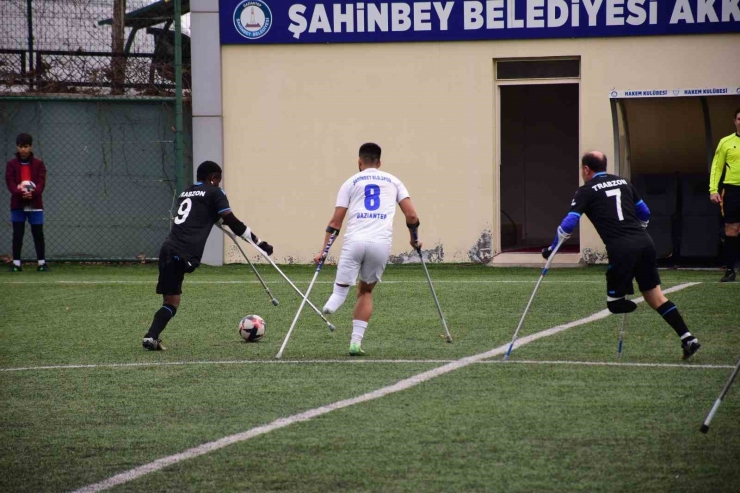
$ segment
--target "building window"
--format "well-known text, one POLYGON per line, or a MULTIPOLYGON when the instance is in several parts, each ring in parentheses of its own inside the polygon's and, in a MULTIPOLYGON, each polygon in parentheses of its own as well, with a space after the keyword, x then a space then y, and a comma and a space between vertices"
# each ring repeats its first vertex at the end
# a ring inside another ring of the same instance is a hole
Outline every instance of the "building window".
POLYGON ((547 79, 580 78, 580 59, 556 59, 554 60, 528 60, 506 61, 497 61, 496 66, 496 79, 501 80, 530 79, 547 79))

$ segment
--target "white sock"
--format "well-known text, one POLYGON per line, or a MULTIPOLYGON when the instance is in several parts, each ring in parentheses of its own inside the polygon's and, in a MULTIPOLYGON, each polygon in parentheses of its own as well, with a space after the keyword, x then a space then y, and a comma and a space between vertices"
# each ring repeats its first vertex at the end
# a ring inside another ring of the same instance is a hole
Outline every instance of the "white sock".
POLYGON ((21 265, 21 261, 19 260, 13 260, 13 264, 18 267, 22 266, 21 265))
POLYGON ((39 266, 44 265, 45 265, 46 261, 44 260, 38 260, 38 264, 39 266))
POLYGON ((351 344, 355 343, 360 344, 364 336, 365 331, 369 323, 364 321, 358 320, 353 320, 353 330, 351 340, 351 344))
POLYGON ((323 314, 331 314, 335 312, 343 304, 347 297, 351 286, 341 286, 335 283, 333 292, 329 299, 323 308, 323 314))

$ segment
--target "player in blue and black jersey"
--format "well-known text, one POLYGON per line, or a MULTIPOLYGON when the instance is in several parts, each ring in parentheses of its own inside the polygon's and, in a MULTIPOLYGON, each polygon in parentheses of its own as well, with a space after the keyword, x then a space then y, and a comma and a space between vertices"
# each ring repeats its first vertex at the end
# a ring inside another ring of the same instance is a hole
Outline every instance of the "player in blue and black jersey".
POLYGON ((169 321, 175 316, 180 303, 184 275, 192 272, 199 266, 206 242, 214 224, 221 221, 236 234, 254 242, 270 256, 273 252, 273 247, 260 239, 232 213, 228 200, 224 192, 219 186, 222 176, 222 171, 219 165, 211 161, 205 161, 199 165, 196 176, 198 181, 179 195, 178 206, 172 229, 162 245, 159 258, 159 276, 156 292, 163 296, 163 306, 156 312, 152 323, 142 342, 143 347, 148 350, 164 350, 159 337, 169 321))
MULTIPOLYGON (((700 348, 699 342, 689 331, 675 304, 666 298, 661 289, 655 247, 652 239, 646 231, 650 216, 649 208, 640 198, 634 186, 619 176, 607 174, 607 158, 602 152, 594 151, 582 156, 581 171, 585 184, 578 189, 572 201, 570 210, 557 231, 568 238, 584 213, 594 225, 606 247, 609 258, 609 265, 607 269, 607 307, 613 313, 629 313, 635 310, 637 305, 624 297, 634 293, 632 282, 634 278, 647 303, 661 315, 680 337, 685 360, 690 357, 700 348)), ((541 252, 547 259, 559 241, 557 236, 552 245, 541 252)))

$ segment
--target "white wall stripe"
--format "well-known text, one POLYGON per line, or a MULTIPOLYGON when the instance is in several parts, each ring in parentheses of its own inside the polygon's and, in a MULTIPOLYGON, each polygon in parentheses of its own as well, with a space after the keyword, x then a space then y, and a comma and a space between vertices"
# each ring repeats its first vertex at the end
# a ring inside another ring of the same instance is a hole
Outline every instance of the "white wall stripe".
MULTIPOLYGON (((394 393, 402 391, 434 378, 492 357, 505 354, 509 344, 504 345, 486 352, 464 358, 402 380, 393 385, 370 392, 354 398, 343 400, 284 418, 280 418, 268 424, 258 427, 189 449, 181 453, 161 458, 149 463, 111 477, 101 482, 86 486, 75 491, 75 493, 88 493, 102 491, 118 485, 123 484, 181 461, 191 459, 287 426, 312 419, 333 411, 376 399, 394 393)), ((571 328, 605 318, 609 316, 608 310, 603 310, 588 317, 521 338, 515 344, 515 348, 539 339, 553 335, 571 328)), ((665 293, 675 292, 701 283, 687 283, 665 290, 665 293)), ((638 303, 644 301, 643 297, 632 300, 638 303)))

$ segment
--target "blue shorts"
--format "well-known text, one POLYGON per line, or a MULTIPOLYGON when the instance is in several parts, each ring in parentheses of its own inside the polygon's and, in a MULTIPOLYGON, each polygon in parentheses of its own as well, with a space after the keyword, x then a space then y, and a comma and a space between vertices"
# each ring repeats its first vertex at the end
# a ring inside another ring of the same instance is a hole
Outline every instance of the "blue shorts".
POLYGON ((43 211, 26 211, 22 209, 11 209, 11 222, 25 222, 27 219, 30 225, 40 225, 44 224, 44 218, 43 211))

